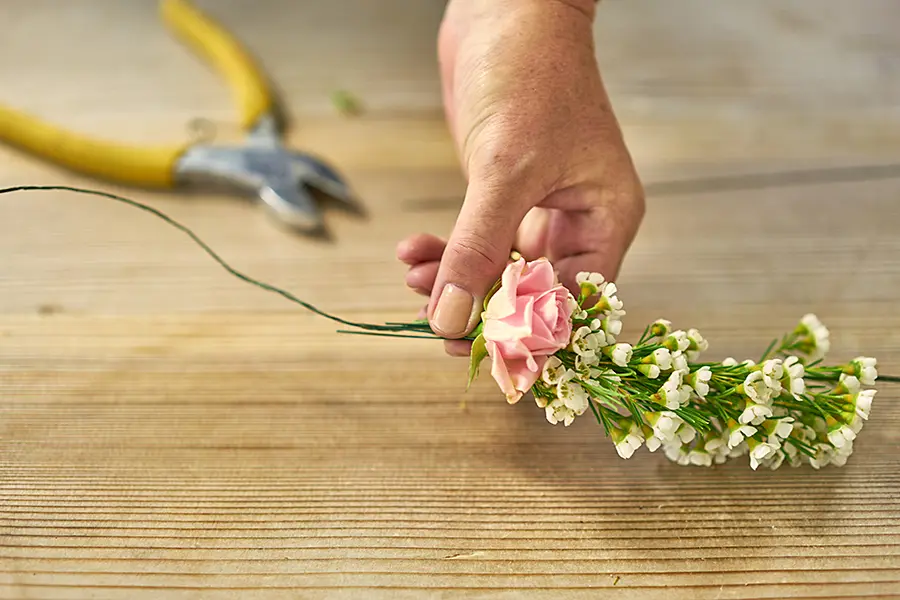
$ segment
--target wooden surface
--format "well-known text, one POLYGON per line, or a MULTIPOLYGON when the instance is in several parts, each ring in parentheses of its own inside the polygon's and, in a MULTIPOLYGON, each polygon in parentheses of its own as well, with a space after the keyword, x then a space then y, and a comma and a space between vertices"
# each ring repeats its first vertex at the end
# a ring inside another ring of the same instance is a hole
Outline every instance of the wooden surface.
MULTIPOLYGON (((753 472, 741 463, 706 470, 678 467, 644 451, 624 462, 587 417, 567 429, 550 426, 534 405, 508 406, 486 375, 465 395, 465 366, 431 343, 336 336, 333 325, 231 278, 182 235, 140 212, 99 199, 46 192, 0 197, 0 599, 286 598, 849 598, 900 597, 900 388, 884 385, 847 467, 753 472)), ((598 53, 650 195, 647 219, 619 281, 631 337, 657 316, 698 328, 712 341, 711 358, 753 356, 806 312, 815 311, 833 331, 833 360, 874 354, 885 373, 900 374, 900 177, 859 167, 900 163, 898 8, 894 2, 777 2, 663 3, 605 1, 598 20, 598 53), (729 186, 707 181, 686 190, 665 181, 756 173, 729 186), (823 169, 812 175, 761 176, 798 169, 823 169)), ((236 267, 346 316, 377 320, 409 318, 421 302, 402 287, 402 268, 392 259, 395 242, 412 231, 448 232, 463 186, 442 124, 432 51, 441 2, 327 2, 230 1, 200 3, 238 32, 274 75, 296 120, 291 143, 321 153, 346 170, 370 210, 368 221, 329 210, 332 243, 288 236, 249 203, 211 194, 169 196, 130 192, 188 224, 236 267), (338 85, 359 94, 370 112, 355 121, 330 115, 328 93, 338 85)), ((150 0, 6 0, 1 3, 0 99, 91 132, 141 142, 184 138, 190 118, 209 117, 227 137, 234 109, 222 84, 164 33, 150 0)), ((0 184, 96 184, 0 147, 0 184)))

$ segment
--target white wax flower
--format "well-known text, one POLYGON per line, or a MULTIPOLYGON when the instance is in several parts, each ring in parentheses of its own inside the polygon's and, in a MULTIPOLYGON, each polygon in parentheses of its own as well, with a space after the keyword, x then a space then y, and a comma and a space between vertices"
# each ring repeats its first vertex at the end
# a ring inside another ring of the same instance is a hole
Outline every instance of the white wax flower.
POLYGON ((688 457, 689 462, 694 465, 712 467, 712 457, 707 451, 701 451, 697 449, 694 449, 689 452, 688 457))
POLYGON ((861 387, 861 382, 856 376, 844 374, 842 373, 839 379, 839 384, 836 388, 836 393, 840 394, 842 393, 854 395, 860 391, 861 387))
POLYGON ((741 424, 748 424, 757 425, 761 424, 769 417, 773 416, 772 410, 769 406, 758 404, 749 403, 738 419, 741 424))
POLYGON ((690 374, 686 378, 697 394, 702 398, 708 394, 710 389, 709 382, 712 377, 712 372, 709 366, 703 366, 698 370, 690 374))
POLYGON ((683 373, 680 371, 674 371, 659 390, 658 393, 665 406, 671 410, 677 409, 690 398, 684 398, 683 391, 683 373))
POLYGON ((605 353, 609 356, 613 363, 621 367, 627 366, 632 357, 633 350, 631 345, 626 343, 618 343, 613 346, 604 349, 605 353))
POLYGON ((805 369, 803 365, 796 356, 788 356, 783 363, 783 375, 781 383, 784 388, 796 398, 805 393, 805 382, 803 378, 805 374, 805 369))
POLYGON ((781 394, 782 388, 781 380, 784 374, 783 365, 781 359, 771 359, 766 361, 762 364, 761 371, 763 375, 763 381, 770 391, 770 397, 776 397, 781 394))
POLYGON ((563 377, 566 372, 566 369, 561 361, 558 357, 551 355, 545 363, 542 373, 542 380, 549 385, 556 385, 563 377))
POLYGON ((751 437, 757 433, 756 428, 745 424, 738 424, 738 426, 730 430, 729 433, 728 444, 729 448, 735 448, 744 442, 745 438, 751 437))
POLYGON ((657 365, 653 364, 642 364, 638 365, 637 369, 647 377, 651 379, 656 379, 661 373, 660 369, 657 365))
POLYGON ((830 349, 829 331, 814 314, 807 314, 801 320, 798 330, 802 333, 806 334, 804 341, 806 345, 807 352, 813 360, 817 360, 825 356, 830 349))
POLYGON ((851 363, 860 382, 864 385, 874 385, 878 375, 877 372, 877 361, 875 358, 863 357, 858 357, 851 362, 851 363))
POLYGON ((876 393, 876 390, 861 390, 855 397, 854 405, 856 414, 863 419, 868 419, 874 397, 876 393))
POLYGON ((672 332, 664 339, 662 344, 672 352, 685 352, 690 346, 690 342, 685 331, 677 330, 672 332))
POLYGON ((834 447, 839 448, 845 445, 846 443, 854 440, 856 436, 856 432, 851 428, 845 424, 839 424, 828 431, 827 437, 834 447))
POLYGON ((768 458, 777 452, 779 448, 775 445, 767 442, 763 442, 758 444, 750 450, 750 464, 752 469, 756 470, 762 461, 768 458))
POLYGON ((754 370, 749 373, 742 384, 743 392, 752 402, 760 404, 768 404, 771 398, 771 389, 766 383, 763 372, 759 370, 754 370))
POLYGON ((687 337, 690 343, 687 353, 688 360, 695 361, 699 358, 700 354, 709 349, 709 343, 703 337, 698 330, 693 328, 688 330, 687 337))
POLYGON ((685 354, 679 351, 672 352, 672 368, 677 371, 680 371, 686 374, 690 371, 687 358, 685 354))
POLYGON ((671 321, 664 319, 657 319, 650 327, 650 333, 654 336, 660 338, 667 336, 672 330, 672 325, 671 321))
POLYGON ((669 350, 665 348, 659 348, 654 350, 650 358, 653 364, 656 364, 661 370, 669 370, 672 366, 672 356, 669 350))
POLYGON ((627 459, 631 457, 637 449, 639 449, 643 442, 643 437, 640 428, 633 423, 628 433, 614 428, 612 432, 616 450, 620 457, 627 459))

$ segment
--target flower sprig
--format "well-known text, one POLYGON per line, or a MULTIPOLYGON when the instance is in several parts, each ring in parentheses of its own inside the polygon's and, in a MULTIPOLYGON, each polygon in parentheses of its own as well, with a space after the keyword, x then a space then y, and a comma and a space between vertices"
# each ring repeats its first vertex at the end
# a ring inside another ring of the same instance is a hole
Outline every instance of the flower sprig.
POLYGON ((869 416, 876 390, 870 388, 878 377, 876 359, 862 356, 842 365, 824 366, 820 364, 830 348, 829 331, 814 314, 805 315, 793 330, 771 344, 759 361, 729 358, 717 363, 699 361, 710 345, 697 329, 679 330, 663 318, 647 326, 634 345, 619 341, 625 311, 616 285, 595 272, 577 275, 578 297, 559 284, 547 260, 527 262, 519 258, 508 266, 502 279, 488 297, 471 354, 470 382, 477 375, 480 362, 490 356, 493 376, 512 404, 530 392, 549 423, 567 426, 586 412, 592 413, 623 459, 630 458, 642 446, 652 453, 660 450, 668 459, 681 465, 710 466, 746 456, 751 468, 810 465, 814 468, 845 464, 852 453, 854 442, 869 416))
MULTIPOLYGON (((481 321, 465 339, 472 340, 469 383, 476 377, 482 360, 491 358, 491 373, 511 404, 530 392, 550 423, 569 425, 589 409, 623 458, 629 458, 642 447, 662 453, 677 464, 709 466, 747 455, 752 468, 809 465, 815 468, 846 463, 853 450, 853 444, 868 418, 876 392, 872 387, 877 380, 899 382, 899 377, 879 376, 876 358, 860 356, 842 365, 824 366, 820 364, 830 348, 829 332, 816 316, 808 313, 791 332, 771 344, 758 362, 730 358, 717 363, 698 362, 710 345, 696 329, 675 330, 671 322, 661 319, 647 326, 635 345, 619 342, 625 310, 616 286, 597 273, 579 273, 577 297, 560 284, 547 259, 528 262, 516 255, 486 298, 481 321)), ((251 285, 280 296, 317 315, 349 328, 338 332, 413 339, 441 339, 424 319, 410 322, 375 324, 351 321, 326 312, 283 289, 240 272, 225 261, 186 226, 147 204, 102 191, 67 186, 22 185, 0 189, 0 195, 18 192, 63 191, 105 198, 142 210, 186 234, 229 274, 251 285)))

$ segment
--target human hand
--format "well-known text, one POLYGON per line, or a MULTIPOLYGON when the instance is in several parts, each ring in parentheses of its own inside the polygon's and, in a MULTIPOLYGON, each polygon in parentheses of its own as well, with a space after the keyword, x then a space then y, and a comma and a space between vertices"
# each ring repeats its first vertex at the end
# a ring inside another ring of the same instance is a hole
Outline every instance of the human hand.
MULTIPOLYGON (((595 0, 450 0, 441 26, 438 47, 446 115, 468 183, 465 199, 449 241, 427 234, 412 235, 398 245, 397 256, 409 266, 405 283, 431 300, 425 312, 434 331, 445 338, 462 338, 474 328, 480 315, 483 299, 506 265, 513 247, 529 260, 544 256, 554 263, 562 282, 576 292, 575 275, 581 271, 601 272, 607 279, 614 279, 644 215, 643 190, 607 97, 595 58, 592 26, 595 0)), ((470 344, 458 339, 446 341, 449 354, 467 355, 470 344)))

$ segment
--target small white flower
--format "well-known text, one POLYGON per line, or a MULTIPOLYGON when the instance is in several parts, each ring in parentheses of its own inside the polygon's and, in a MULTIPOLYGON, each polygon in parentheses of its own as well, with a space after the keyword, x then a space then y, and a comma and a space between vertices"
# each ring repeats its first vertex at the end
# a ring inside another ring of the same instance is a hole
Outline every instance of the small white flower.
POLYGON ((662 370, 669 370, 672 366, 672 356, 669 350, 664 348, 658 348, 648 357, 651 364, 655 364, 662 370))
POLYGON ((677 351, 672 353, 672 368, 677 371, 680 371, 686 374, 690 371, 688 363, 687 358, 682 352, 677 351))
POLYGON ((693 427, 686 423, 682 423, 676 431, 675 435, 684 444, 690 443, 696 436, 696 431, 693 427))
POLYGON ((536 401, 539 407, 544 408, 547 421, 554 425, 561 422, 568 426, 587 409, 590 398, 585 390, 576 380, 577 374, 569 368, 560 377, 556 384, 557 397, 549 401, 536 397, 536 401))
POLYGON ((651 436, 646 438, 645 445, 650 453, 655 452, 658 448, 662 446, 662 440, 655 436, 651 436))
POLYGON ((781 380, 784 374, 783 365, 781 359, 770 359, 763 363, 761 370, 764 382, 770 391, 770 397, 776 397, 781 394, 782 388, 781 380))
POLYGON ((603 349, 604 353, 611 359, 614 364, 621 367, 625 367, 632 358, 633 350, 631 345, 626 343, 618 343, 613 346, 610 346, 603 349))
POLYGON ((616 297, 617 289, 616 283, 607 282, 599 286, 599 290, 601 297, 594 306, 590 310, 591 314, 602 313, 614 313, 622 310, 624 305, 622 301, 616 297))
POLYGON ((572 333, 571 344, 572 348, 575 353, 583 358, 588 364, 595 364, 599 359, 596 352, 605 345, 605 334, 601 331, 597 332, 593 331, 587 326, 582 326, 572 333))
POLYGON ((650 327, 650 333, 655 337, 661 338, 667 336, 672 330, 672 325, 671 321, 663 319, 657 319, 650 327))
POLYGON ((769 406, 758 404, 748 403, 745 409, 739 417, 739 422, 743 424, 761 425, 767 418, 773 416, 772 410, 769 406))
POLYGON ((630 458, 634 453, 642 445, 644 440, 640 428, 633 423, 627 433, 614 427, 611 432, 615 445, 616 450, 620 457, 624 459, 630 458))
POLYGON ((690 398, 684 398, 683 389, 683 373, 680 371, 674 371, 669 377, 657 393, 663 404, 671 410, 677 409, 690 398))
POLYGON ((600 273, 579 272, 576 276, 576 282, 580 287, 581 292, 584 297, 591 297, 597 293, 598 293, 600 286, 604 285, 605 279, 600 273))
POLYGON ((620 335, 623 325, 621 320, 621 316, 624 316, 624 311, 615 311, 602 320, 600 327, 606 333, 607 343, 614 343, 616 336, 620 335))
POLYGON ((750 452, 750 464, 752 469, 756 470, 763 460, 771 457, 778 451, 779 447, 773 444, 767 442, 764 442, 752 445, 750 452))
POLYGON ((783 363, 783 376, 781 382, 783 387, 796 398, 802 395, 805 391, 805 382, 803 378, 805 374, 805 369, 803 365, 796 356, 788 356, 783 363))
POLYGON ((688 457, 690 464, 701 466, 712 467, 712 456, 708 452, 694 449, 689 452, 688 457))
POLYGON ((647 377, 651 379, 656 379, 661 373, 660 369, 657 365, 653 364, 642 364, 638 365, 637 369, 647 377))
POLYGON ((841 374, 838 385, 835 389, 835 394, 848 394, 855 395, 861 390, 861 384, 858 378, 853 375, 841 374))
POLYGON ((807 314, 801 320, 800 324, 797 328, 798 333, 804 336, 800 341, 800 346, 802 351, 809 355, 812 360, 817 360, 824 357, 830 349, 829 331, 814 314, 807 314))
POLYGON ((587 312, 581 308, 576 299, 570 294, 566 298, 567 307, 572 313, 573 318, 578 319, 583 319, 587 317, 587 312))
POLYGON ((580 285, 583 283, 588 282, 592 283, 598 287, 604 283, 605 279, 603 275, 599 273, 587 272, 580 272, 576 274, 576 282, 580 285))
POLYGON ((673 352, 685 352, 690 346, 690 342, 685 331, 680 330, 671 332, 663 341, 661 344, 673 352))
POLYGON ((773 470, 777 470, 781 466, 785 459, 785 452, 776 451, 776 452, 768 457, 768 458, 761 462, 762 465, 767 467, 773 470))
POLYGON ((853 440, 849 441, 841 447, 834 450, 831 456, 831 464, 838 466, 844 466, 853 452, 853 440))
POLYGON ((571 425, 577 415, 575 412, 568 408, 562 399, 556 398, 545 406, 545 415, 548 422, 555 425, 561 422, 566 426, 571 425))
POLYGON ((731 449, 727 456, 731 459, 741 457, 749 452, 749 444, 745 441, 740 444, 736 446, 731 449))
POLYGON ((739 424, 729 431, 728 447, 734 449, 743 443, 745 439, 751 437, 756 434, 757 430, 752 426, 744 424, 739 424))
POLYGON ((814 446, 816 452, 815 456, 808 459, 811 466, 816 469, 822 468, 828 465, 831 461, 834 454, 834 447, 828 444, 819 443, 814 446))
POLYGON ((691 361, 696 361, 700 354, 709 349, 709 343, 703 337, 697 329, 688 329, 687 336, 690 344, 687 350, 688 359, 691 361))
POLYGON ((574 371, 568 370, 561 380, 557 384, 557 396, 567 407, 578 415, 582 414, 588 407, 589 396, 582 386, 577 381, 573 381, 575 375, 574 371))
POLYGON ((591 375, 595 368, 599 363, 599 357, 595 355, 575 355, 575 370, 580 377, 585 380, 590 379, 591 375))
POLYGON ((542 380, 549 385, 556 385, 563 377, 566 372, 566 369, 561 361, 558 357, 551 355, 545 363, 542 373, 542 380))
POLYGON ((773 429, 772 435, 782 440, 790 436, 794 427, 794 419, 790 416, 785 418, 777 419, 773 429))
POLYGON ((763 372, 759 370, 754 370, 749 373, 741 385, 743 392, 752 402, 762 404, 768 404, 771 398, 771 390, 766 383, 763 372))
POLYGON ((705 442, 704 447, 705 450, 712 455, 724 455, 728 449, 726 441, 721 437, 712 437, 705 442))
POLYGON ((675 444, 665 446, 665 454, 668 459, 682 466, 690 465, 689 455, 687 450, 684 446, 675 444))
POLYGON ((729 367, 736 366, 739 364, 737 360, 732 357, 727 357, 720 363, 724 366, 729 367))
POLYGON ((868 419, 874 397, 876 393, 876 390, 871 389, 860 391, 855 397, 854 405, 856 414, 863 419, 867 420, 868 419))
POLYGON ((838 423, 838 424, 830 429, 829 430, 827 435, 828 439, 835 448, 840 448, 849 442, 852 442, 856 437, 856 432, 854 432, 852 428, 845 424, 838 423))
POLYGON ((704 366, 698 370, 689 374, 686 378, 687 382, 691 385, 697 394, 702 398, 708 394, 710 388, 709 383, 712 377, 712 373, 710 367, 704 366))
POLYGON ((865 385, 874 385, 878 375, 877 370, 877 361, 875 358, 863 357, 858 357, 851 362, 851 364, 855 373, 861 383, 865 385))
POLYGON ((674 439, 676 432, 684 422, 677 414, 667 411, 663 411, 658 413, 650 413, 646 414, 646 418, 653 430, 654 435, 659 438, 664 442, 668 442, 674 439))

